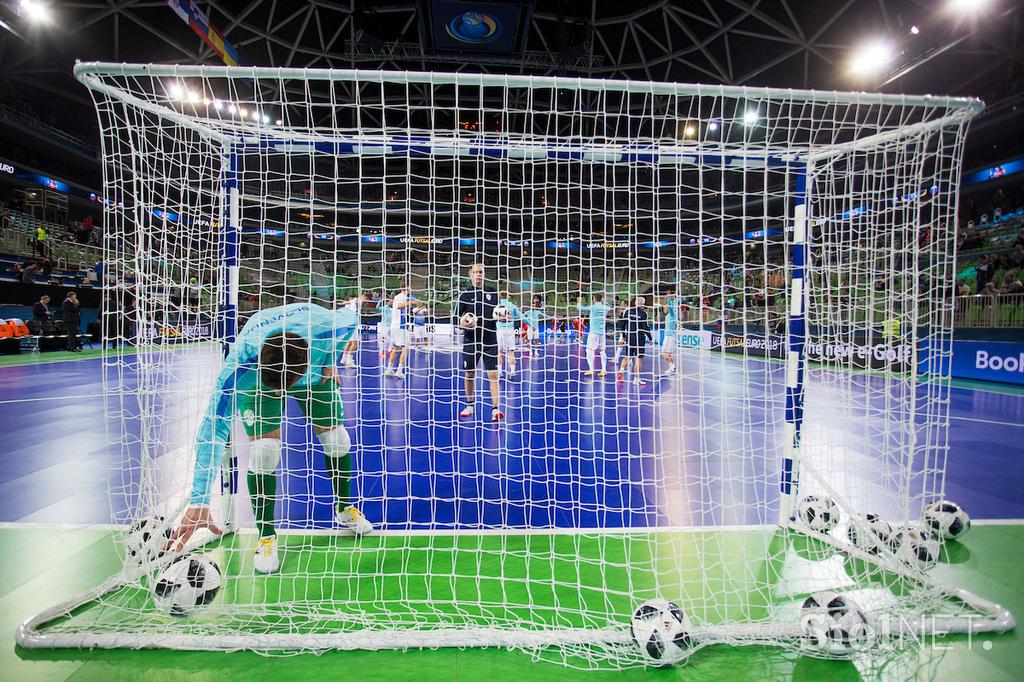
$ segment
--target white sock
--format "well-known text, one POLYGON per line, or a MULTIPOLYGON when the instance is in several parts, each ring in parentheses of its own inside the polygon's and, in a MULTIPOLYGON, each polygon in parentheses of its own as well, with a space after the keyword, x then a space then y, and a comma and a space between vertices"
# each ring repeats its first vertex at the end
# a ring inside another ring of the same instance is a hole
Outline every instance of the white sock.
POLYGON ((586 352, 589 369, 592 373, 595 369, 595 358, 596 352, 593 350, 588 348, 586 352))

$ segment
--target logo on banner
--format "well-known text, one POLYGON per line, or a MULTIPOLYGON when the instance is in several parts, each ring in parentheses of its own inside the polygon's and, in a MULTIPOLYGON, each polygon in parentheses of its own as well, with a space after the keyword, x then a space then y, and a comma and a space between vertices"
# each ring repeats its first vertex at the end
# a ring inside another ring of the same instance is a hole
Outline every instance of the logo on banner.
POLYGON ((1012 373, 1020 373, 1024 372, 1024 353, 1021 353, 1017 356, 1003 356, 992 354, 985 350, 977 350, 975 357, 975 368, 983 370, 1000 371, 1012 373))

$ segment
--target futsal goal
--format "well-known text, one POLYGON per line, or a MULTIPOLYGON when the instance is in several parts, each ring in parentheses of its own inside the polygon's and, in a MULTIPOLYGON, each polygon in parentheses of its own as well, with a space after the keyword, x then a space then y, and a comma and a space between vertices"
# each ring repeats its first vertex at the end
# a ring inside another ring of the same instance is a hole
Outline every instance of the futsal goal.
POLYGON ((858 603, 876 634, 871 647, 899 646, 927 632, 1000 631, 1014 624, 1007 611, 938 578, 872 525, 881 518, 893 529, 918 522, 924 507, 945 497, 957 192, 964 135, 981 103, 963 99, 503 75, 81 63, 74 72, 96 101, 103 146, 104 264, 117 283, 104 291, 106 328, 114 342, 103 358, 114 535, 125 567, 101 586, 30 619, 18 633, 22 646, 284 651, 455 646, 511 646, 578 667, 625 667, 645 661, 629 634, 633 610, 648 598, 672 599, 692 622, 691 646, 762 644, 806 650, 800 607, 809 595, 828 590, 858 603), (224 582, 214 601, 184 618, 167 617, 152 605, 152 581, 174 554, 142 562, 121 543, 131 524, 156 517, 171 526, 184 510, 194 468, 196 435, 226 348, 251 313, 299 301, 332 309, 362 294, 359 369, 340 372, 357 498, 379 532, 356 540, 333 526, 320 445, 304 427, 289 428, 276 505, 284 559, 276 575, 252 574, 253 529, 245 499, 246 438, 236 431, 212 510, 233 534, 203 537, 190 549, 217 562, 224 582), (473 262, 522 310, 539 309, 546 336, 533 348, 518 345, 519 374, 499 380, 506 423, 459 422, 462 393, 455 302, 473 262), (555 333, 600 296, 612 307, 643 297, 655 334, 640 371, 646 386, 614 382, 617 317, 611 312, 596 376, 583 376, 588 358, 572 333, 555 333), (448 340, 414 356, 406 383, 380 376, 375 311, 406 285, 448 340), (824 503, 828 519, 803 514, 809 497, 824 503), (676 377, 659 377, 671 361, 676 377))

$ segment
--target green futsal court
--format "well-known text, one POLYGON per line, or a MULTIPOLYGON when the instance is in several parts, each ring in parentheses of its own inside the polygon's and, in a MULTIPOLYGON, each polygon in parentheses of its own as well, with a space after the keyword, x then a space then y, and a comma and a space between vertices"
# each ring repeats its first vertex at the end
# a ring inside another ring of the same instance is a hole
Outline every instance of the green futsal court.
MULTIPOLYGON (((6 569, 0 575, 0 617, 9 642, 0 661, 0 680, 74 680, 341 679, 365 677, 418 680, 539 679, 676 679, 727 680, 769 679, 828 680, 887 679, 1020 680, 1024 657, 1018 631, 992 636, 940 638, 869 668, 849 661, 821 661, 770 648, 712 646, 696 652, 685 666, 671 669, 617 672, 568 670, 560 666, 532 660, 528 653, 495 649, 331 652, 290 656, 284 669, 280 656, 175 651, 27 650, 13 644, 17 624, 43 609, 94 586, 117 571, 120 564, 108 531, 8 525, 0 530, 0 549, 6 569)), ((724 562, 718 571, 700 567, 699 550, 709 543, 729 556, 785 555, 784 537, 764 530, 680 532, 651 541, 646 535, 575 536, 571 535, 391 535, 365 538, 356 552, 351 537, 287 535, 281 575, 253 578, 249 552, 240 551, 253 537, 242 533, 208 549, 232 578, 217 600, 251 603, 265 597, 267 604, 302 597, 315 600, 320 589, 342 605, 336 627, 345 631, 344 600, 351 599, 372 610, 375 600, 394 617, 428 623, 448 616, 444 599, 458 600, 463 617, 516 617, 515 607, 533 619, 569 627, 589 625, 574 614, 628 608, 624 588, 630 585, 635 595, 646 596, 642 581, 664 564, 658 554, 684 556, 682 600, 699 598, 701 590, 736 590, 745 578, 743 567, 724 562), (319 572, 338 575, 367 574, 367 580, 337 579, 328 585, 311 578, 319 572), (600 553, 606 560, 601 566, 576 559, 600 553), (382 602, 400 594, 404 601, 382 602), (481 581, 470 574, 493 576, 481 581), (644 565, 648 571, 625 570, 644 565)), ((1006 606, 1018 614, 1024 612, 1024 576, 1018 567, 1024 556, 1024 525, 1002 524, 976 526, 963 544, 948 543, 935 576, 1006 606)), ((842 560, 812 544, 789 544, 805 562, 842 560)), ((117 617, 106 607, 83 610, 75 615, 100 625, 117 617)), ((114 602, 138 607, 146 594, 126 587, 114 602)), ((775 579, 785 571, 782 560, 776 565, 750 566, 763 579, 775 579)), ((751 618, 777 605, 747 602, 743 607, 751 618)), ((135 624, 159 627, 161 616, 134 616, 135 624)), ((277 627, 290 629, 302 626, 281 612, 277 627)), ((318 619, 315 630, 330 626, 318 619)))

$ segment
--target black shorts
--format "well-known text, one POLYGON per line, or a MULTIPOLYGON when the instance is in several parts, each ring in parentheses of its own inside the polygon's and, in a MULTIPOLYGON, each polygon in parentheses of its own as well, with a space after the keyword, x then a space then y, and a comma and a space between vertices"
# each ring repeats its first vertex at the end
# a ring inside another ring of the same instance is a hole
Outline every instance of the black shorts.
POLYGON ((639 340, 633 339, 629 339, 627 346, 627 357, 644 357, 646 349, 646 344, 639 340))
POLYGON ((498 347, 496 333, 489 331, 480 336, 466 334, 463 342, 462 363, 462 370, 475 370, 482 358, 485 370, 497 370, 498 347))

